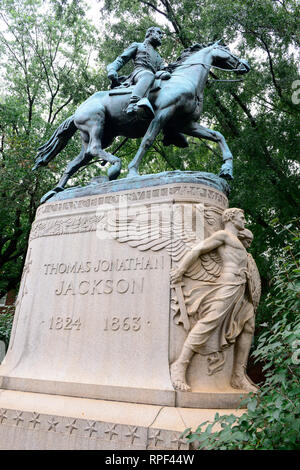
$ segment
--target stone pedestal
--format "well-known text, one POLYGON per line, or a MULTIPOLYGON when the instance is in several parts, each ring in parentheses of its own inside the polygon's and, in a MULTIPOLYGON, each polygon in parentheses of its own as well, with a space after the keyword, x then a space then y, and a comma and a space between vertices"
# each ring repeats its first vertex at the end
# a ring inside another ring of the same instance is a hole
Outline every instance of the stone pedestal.
POLYGON ((211 377, 207 374, 205 357, 197 354, 189 370, 192 392, 178 392, 172 387, 169 368, 182 346, 186 333, 181 323, 177 324, 171 308, 170 270, 174 261, 174 241, 169 244, 168 221, 171 226, 176 212, 187 213, 182 228, 188 219, 193 236, 200 239, 219 229, 222 211, 227 207, 226 183, 213 175, 192 173, 171 172, 163 174, 123 180, 65 191, 39 208, 31 231, 28 251, 18 298, 12 334, 7 354, 0 368, 0 410, 1 448, 151 448, 152 438, 156 448, 176 448, 176 439, 183 430, 204 421, 208 409, 226 409, 237 408, 242 392, 232 389, 229 383, 232 366, 232 350, 227 351, 226 368, 211 377), (173 433, 165 441, 160 441, 159 431, 173 433), (156 224, 149 226, 147 216, 156 217, 156 224), (56 431, 65 434, 62 440, 57 439, 56 431))

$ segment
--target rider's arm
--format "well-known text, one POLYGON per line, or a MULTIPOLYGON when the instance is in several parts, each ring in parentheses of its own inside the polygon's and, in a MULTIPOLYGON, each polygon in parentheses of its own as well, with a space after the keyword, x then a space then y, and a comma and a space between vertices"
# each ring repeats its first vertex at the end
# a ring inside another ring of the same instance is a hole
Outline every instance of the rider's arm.
POLYGON ((115 59, 112 63, 108 64, 107 69, 108 73, 114 71, 116 72, 121 68, 131 59, 135 56, 138 45, 138 43, 132 43, 122 54, 115 59))
POLYGON ((158 70, 155 75, 156 78, 158 79, 162 79, 166 80, 170 78, 171 76, 171 75, 168 70, 168 64, 167 66, 162 58, 161 61, 159 65, 158 70))
POLYGON ((166 65, 163 59, 161 57, 161 59, 158 69, 160 71, 162 71, 166 69, 166 65))

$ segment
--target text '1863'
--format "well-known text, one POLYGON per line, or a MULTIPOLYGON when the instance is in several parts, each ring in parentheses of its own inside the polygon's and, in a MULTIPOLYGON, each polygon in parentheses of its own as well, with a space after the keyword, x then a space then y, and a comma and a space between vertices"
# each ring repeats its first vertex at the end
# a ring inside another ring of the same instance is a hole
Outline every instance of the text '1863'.
POLYGON ((121 330, 126 331, 139 331, 141 328, 141 317, 139 316, 131 316, 133 317, 126 316, 124 317, 114 316, 111 318, 105 317, 104 320, 104 331, 110 331, 108 330, 115 331, 121 330))

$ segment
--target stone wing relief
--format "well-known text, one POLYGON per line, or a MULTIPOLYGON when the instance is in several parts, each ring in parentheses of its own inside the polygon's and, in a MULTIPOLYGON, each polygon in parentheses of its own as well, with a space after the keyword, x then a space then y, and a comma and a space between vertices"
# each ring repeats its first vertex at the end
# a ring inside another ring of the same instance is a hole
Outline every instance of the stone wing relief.
POLYGON ((221 220, 222 215, 223 211, 215 206, 213 206, 205 208, 204 212, 205 224, 205 238, 209 236, 213 233, 218 230, 220 230, 223 228, 221 220))
POLYGON ((127 214, 123 215, 122 211, 107 216, 103 226, 110 236, 121 243, 126 243, 130 246, 136 248, 140 251, 145 251, 150 250, 155 252, 165 248, 175 262, 181 259, 195 244, 198 238, 193 228, 183 224, 183 206, 179 205, 168 205, 163 210, 157 205, 157 212, 151 208, 151 214, 146 207, 133 215, 127 214))
MULTIPOLYGON (((216 208, 205 208, 201 205, 191 205, 176 204, 165 207, 162 211, 161 206, 157 206, 157 212, 152 210, 150 215, 147 209, 139 210, 134 215, 123 214, 121 209, 120 213, 107 214, 102 227, 114 239, 121 243, 125 243, 132 247, 142 251, 150 250, 154 252, 165 249, 171 257, 173 267, 177 265, 184 256, 203 238, 204 232, 197 231, 195 220, 200 213, 202 229, 208 224, 209 228, 205 235, 213 233, 221 227, 221 211, 216 208), (205 224, 202 222, 205 217, 205 224)), ((182 324, 187 333, 191 327, 189 316, 194 314, 188 306, 188 300, 183 289, 188 278, 194 281, 215 282, 220 275, 223 263, 215 250, 198 258, 184 275, 185 281, 171 285, 171 306, 174 321, 178 325, 182 324)))
POLYGON ((182 391, 190 391, 185 375, 193 354, 198 353, 207 357, 208 365, 208 376, 223 369, 225 361, 224 351, 234 344, 234 368, 231 379, 231 387, 253 391, 257 390, 245 373, 245 369, 254 330, 254 311, 257 307, 260 295, 260 278, 254 259, 246 252, 253 238, 252 232, 244 228, 244 214, 240 209, 226 209, 222 215, 223 223, 226 229, 220 230, 221 218, 213 209, 206 212, 203 205, 175 204, 168 205, 165 212, 157 205, 157 213, 151 211, 151 218, 146 206, 130 217, 127 213, 108 214, 105 227, 111 238, 142 251, 158 251, 165 248, 172 260, 171 308, 175 324, 183 327, 187 335, 179 357, 170 367, 171 379, 175 389, 182 391), (201 224, 195 228, 195 217, 197 210, 202 212, 201 224), (212 234, 207 243, 208 234, 207 225, 211 227, 212 234), (223 251, 218 250, 219 242, 222 239, 223 251), (188 216, 183 217, 187 206, 190 210, 188 216), (206 243, 208 248, 201 250, 206 243))

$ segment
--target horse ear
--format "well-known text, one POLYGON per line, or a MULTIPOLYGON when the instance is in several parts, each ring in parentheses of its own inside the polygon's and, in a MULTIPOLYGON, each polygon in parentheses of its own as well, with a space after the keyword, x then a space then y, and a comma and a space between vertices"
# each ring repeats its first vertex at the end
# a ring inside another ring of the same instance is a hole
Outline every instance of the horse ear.
POLYGON ((211 47, 213 49, 217 47, 220 43, 222 40, 221 38, 220 40, 219 40, 215 42, 214 41, 208 44, 207 47, 211 47))

